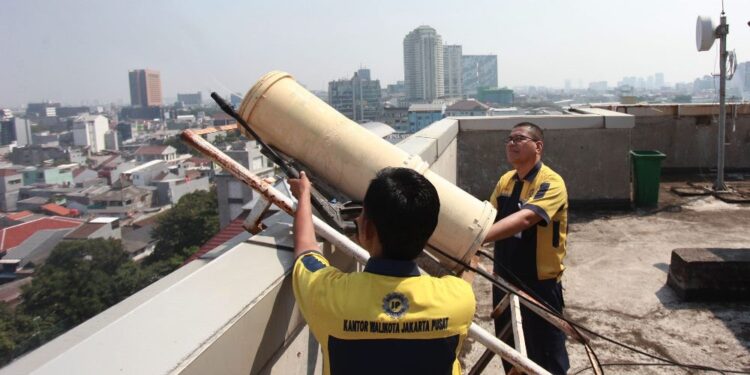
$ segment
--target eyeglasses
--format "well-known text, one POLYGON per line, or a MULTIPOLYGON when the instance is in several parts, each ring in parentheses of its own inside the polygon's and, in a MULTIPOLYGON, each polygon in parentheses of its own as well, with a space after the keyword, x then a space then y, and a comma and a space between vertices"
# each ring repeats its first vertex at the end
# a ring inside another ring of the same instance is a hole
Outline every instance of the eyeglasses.
POLYGON ((538 140, 522 135, 517 135, 513 136, 510 136, 505 139, 506 144, 520 144, 526 141, 532 141, 536 142, 538 140))

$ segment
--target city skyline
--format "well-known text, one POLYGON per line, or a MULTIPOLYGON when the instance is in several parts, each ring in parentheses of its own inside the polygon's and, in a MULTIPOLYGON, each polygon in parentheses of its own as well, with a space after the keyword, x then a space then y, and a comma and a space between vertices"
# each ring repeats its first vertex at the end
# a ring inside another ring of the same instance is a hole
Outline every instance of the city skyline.
MULTIPOLYGON (((13 0, 4 5, 4 22, 0 26, 0 38, 5 54, 0 63, 0 106, 19 106, 48 99, 74 105, 81 103, 128 103, 129 87, 123 73, 134 69, 153 69, 161 72, 164 98, 175 98, 177 93, 201 91, 244 92, 265 72, 276 69, 288 71, 311 90, 326 90, 327 82, 348 75, 355 66, 368 67, 383 86, 404 80, 402 37, 419 25, 431 25, 443 38, 443 44, 461 45, 465 55, 498 54, 499 86, 515 87, 529 85, 561 88, 569 78, 574 84, 605 81, 612 85, 628 76, 646 77, 662 71, 668 83, 688 82, 718 70, 716 46, 710 52, 698 53, 695 49, 694 25, 696 16, 706 14, 718 21, 721 1, 667 1, 655 3, 643 1, 604 3, 589 1, 498 4, 489 1, 462 8, 448 2, 384 3, 369 7, 338 1, 310 4, 300 2, 244 4, 165 1, 153 4, 149 2, 88 3, 80 0, 46 4, 13 0), (124 18, 137 27, 120 27, 124 18)), ((736 49, 739 61, 750 60, 750 29, 747 25, 750 2, 726 0, 725 5, 730 26, 728 49, 736 49)))

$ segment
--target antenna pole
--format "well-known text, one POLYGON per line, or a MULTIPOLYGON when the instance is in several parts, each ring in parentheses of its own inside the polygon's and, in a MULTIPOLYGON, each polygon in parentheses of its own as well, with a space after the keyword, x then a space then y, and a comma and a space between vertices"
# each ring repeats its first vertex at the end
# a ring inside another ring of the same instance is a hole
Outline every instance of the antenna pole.
POLYGON ((719 118, 718 130, 717 153, 717 178, 714 187, 714 191, 726 191, 726 186, 724 181, 725 153, 725 136, 726 114, 726 67, 728 54, 726 48, 727 35, 729 30, 726 21, 726 17, 722 9, 720 20, 720 25, 716 30, 717 37, 720 39, 720 67, 719 118))

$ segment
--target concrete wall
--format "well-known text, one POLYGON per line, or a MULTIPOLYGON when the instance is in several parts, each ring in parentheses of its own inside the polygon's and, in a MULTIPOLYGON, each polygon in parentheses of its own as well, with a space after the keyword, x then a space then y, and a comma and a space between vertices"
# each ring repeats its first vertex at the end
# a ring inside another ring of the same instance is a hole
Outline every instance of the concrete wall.
POLYGON ((430 165, 430 169, 440 175, 447 180, 455 184, 457 180, 457 148, 458 144, 457 139, 459 128, 457 119, 443 119, 403 140, 397 146, 408 153, 420 156, 426 162, 430 165))
POLYGON ((608 113, 591 114, 587 113, 558 116, 512 116, 470 119, 472 118, 459 118, 460 130, 458 137, 458 186, 480 199, 487 200, 499 177, 512 168, 506 160, 504 139, 509 135, 512 126, 523 121, 528 121, 543 127, 545 134, 545 147, 542 161, 562 176, 566 183, 570 201, 574 204, 589 204, 626 205, 630 200, 629 171, 629 142, 631 130, 626 123, 634 121, 632 116, 607 119, 608 113))
MULTIPOLYGON (((718 105, 650 105, 640 106, 636 105, 600 106, 602 108, 635 115, 635 127, 632 132, 631 147, 637 150, 657 150, 666 154, 666 159, 661 163, 664 168, 699 170, 715 169, 717 165, 718 127, 718 105)), ((727 112, 725 167, 729 170, 733 169, 746 170, 750 169, 750 104, 729 105, 727 112)))
POLYGON ((204 190, 208 191, 210 187, 208 177, 203 177, 189 181, 175 180, 159 181, 154 184, 156 186, 157 200, 159 205, 176 204, 183 195, 199 190, 204 190))

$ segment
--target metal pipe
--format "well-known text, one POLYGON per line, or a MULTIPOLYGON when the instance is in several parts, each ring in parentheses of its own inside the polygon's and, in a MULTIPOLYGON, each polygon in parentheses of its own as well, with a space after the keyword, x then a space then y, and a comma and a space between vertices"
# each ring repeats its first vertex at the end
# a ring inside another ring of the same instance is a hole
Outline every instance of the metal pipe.
MULTIPOLYGON (((429 169, 429 165, 416 155, 411 155, 372 133, 343 115, 311 93, 298 83, 287 73, 275 71, 263 76, 247 93, 238 112, 262 139, 285 154, 306 165, 310 172, 355 201, 362 200, 370 181, 375 177, 376 173, 386 167, 403 167, 410 168, 424 175, 436 188, 441 204, 437 227, 428 243, 436 248, 441 249, 468 264, 495 220, 496 211, 489 202, 479 200, 429 169)), ((457 273, 464 269, 461 265, 439 254, 431 253, 439 259, 441 265, 457 273)))
MULTIPOLYGON (((290 215, 294 215, 296 208, 291 199, 277 190, 270 184, 264 181, 233 159, 229 157, 200 136, 188 129, 180 133, 183 141, 214 161, 227 171, 271 202, 290 215)), ((539 375, 549 375, 551 374, 534 362, 525 357, 477 324, 471 324, 468 331, 468 335, 528 374, 539 375)), ((316 233, 337 248, 342 250, 352 256, 361 264, 366 264, 370 256, 368 252, 343 234, 335 230, 319 218, 313 216, 313 225, 316 233)))
POLYGON ((714 188, 715 191, 726 191, 724 179, 725 155, 725 137, 726 115, 725 100, 726 102, 726 66, 728 54, 726 50, 726 43, 728 31, 728 26, 726 23, 726 17, 722 11, 720 19, 720 25, 717 30, 720 41, 720 88, 719 99, 720 99, 718 132, 717 151, 717 177, 714 188))

